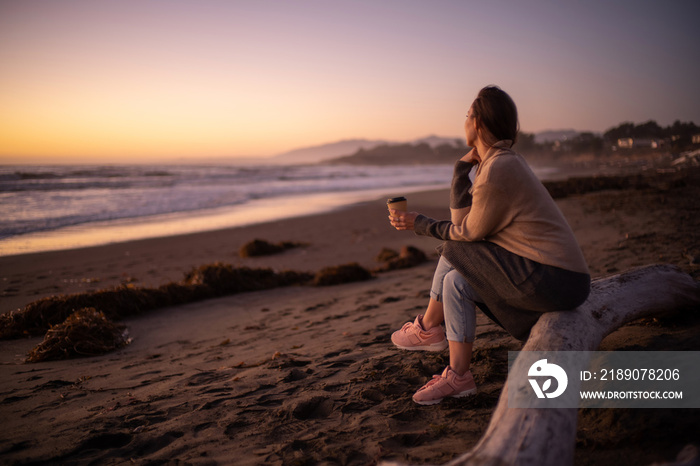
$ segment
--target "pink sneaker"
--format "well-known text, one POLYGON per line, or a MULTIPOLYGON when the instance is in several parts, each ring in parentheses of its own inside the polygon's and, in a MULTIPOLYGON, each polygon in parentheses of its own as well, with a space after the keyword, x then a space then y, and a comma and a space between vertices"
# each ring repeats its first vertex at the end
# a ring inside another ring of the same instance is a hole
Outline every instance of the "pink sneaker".
POLYGON ((434 375, 431 381, 418 390, 413 396, 414 402, 421 405, 433 405, 441 402, 443 398, 448 397, 459 398, 475 394, 477 390, 472 374, 469 370, 462 376, 457 375, 448 365, 441 375, 434 375))
POLYGON ((422 323, 422 315, 418 315, 414 322, 408 322, 399 330, 393 333, 391 337, 392 342, 400 349, 416 351, 440 351, 445 349, 448 345, 444 332, 441 326, 439 325, 428 330, 424 330, 422 323))

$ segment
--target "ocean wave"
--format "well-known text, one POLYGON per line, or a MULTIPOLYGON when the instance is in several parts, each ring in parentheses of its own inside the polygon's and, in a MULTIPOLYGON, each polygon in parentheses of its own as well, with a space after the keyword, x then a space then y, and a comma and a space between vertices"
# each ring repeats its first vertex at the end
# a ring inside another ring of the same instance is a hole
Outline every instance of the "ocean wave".
POLYGON ((334 165, 284 166, 169 166, 84 166, 0 167, 0 238, 88 223, 134 218, 235 206, 257 200, 288 195, 339 193, 393 187, 450 184, 452 166, 371 167, 334 165))

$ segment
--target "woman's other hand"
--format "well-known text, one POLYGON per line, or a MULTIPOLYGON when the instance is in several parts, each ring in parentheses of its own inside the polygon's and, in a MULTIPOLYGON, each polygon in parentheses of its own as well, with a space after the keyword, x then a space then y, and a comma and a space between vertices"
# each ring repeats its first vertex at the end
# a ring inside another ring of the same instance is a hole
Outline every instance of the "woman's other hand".
POLYGON ((460 160, 469 163, 473 164, 480 163, 481 159, 476 148, 473 148, 470 152, 463 156, 460 160))
POLYGON ((398 230, 414 230, 414 226, 416 218, 419 214, 415 212, 407 212, 390 209, 390 215, 389 217, 391 225, 398 230))

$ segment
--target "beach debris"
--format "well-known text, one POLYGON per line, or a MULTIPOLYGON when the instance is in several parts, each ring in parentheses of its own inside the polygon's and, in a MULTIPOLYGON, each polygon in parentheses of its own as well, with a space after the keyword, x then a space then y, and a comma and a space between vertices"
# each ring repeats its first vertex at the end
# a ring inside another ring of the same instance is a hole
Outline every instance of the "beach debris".
POLYGON ((428 260, 426 254, 421 250, 415 247, 408 245, 410 246, 403 246, 400 253, 398 253, 387 248, 382 249, 382 250, 377 257, 377 259, 383 258, 383 264, 372 271, 378 273, 389 271, 414 267, 428 260))
POLYGON ((25 336, 36 336, 44 334, 48 329, 63 322, 77 309, 94 308, 102 312, 109 319, 118 320, 158 308, 182 304, 240 292, 261 290, 310 282, 314 277, 312 273, 289 271, 276 273, 270 269, 237 268, 227 264, 217 263, 196 268, 186 274, 184 282, 170 283, 157 288, 149 288, 124 285, 111 289, 68 295, 53 296, 34 301, 23 308, 0 315, 0 339, 19 338, 25 336))
POLYGON ((679 157, 670 164, 675 167, 684 166, 700 166, 700 149, 695 149, 697 150, 682 152, 679 157))
POLYGON ((92 308, 83 308, 72 313, 64 322, 49 329, 43 341, 28 354, 26 362, 35 362, 64 359, 75 357, 100 355, 125 346, 131 342, 124 326, 116 324, 105 317, 104 313, 92 308))
POLYGON ((307 246, 307 243, 302 243, 285 241, 277 243, 272 243, 262 239, 255 239, 241 246, 239 251, 239 255, 244 258, 249 257, 272 255, 286 251, 288 249, 307 246))
POLYGON ((172 304, 178 296, 170 293, 170 288, 160 289, 139 288, 128 286, 121 286, 117 288, 93 292, 54 296, 41 299, 28 304, 25 308, 0 315, 0 338, 5 339, 41 335, 51 327, 62 323, 76 310, 86 308, 94 308, 104 313, 107 318, 116 320, 129 316, 136 315, 144 311, 172 304))
POLYGON ((396 251, 392 249, 384 247, 378 254, 375 259, 378 262, 387 262, 391 260, 399 257, 399 253, 396 251))
POLYGON ((313 280, 313 285, 318 286, 328 286, 353 282, 369 280, 373 277, 370 271, 356 263, 352 263, 343 265, 324 268, 316 274, 313 280))
POLYGON ((247 267, 235 267, 230 264, 218 263, 196 267, 186 275, 184 283, 188 285, 205 286, 212 297, 242 292, 263 290, 277 287, 294 285, 306 283, 313 278, 312 274, 304 272, 290 271, 275 272, 271 269, 255 269, 247 267))

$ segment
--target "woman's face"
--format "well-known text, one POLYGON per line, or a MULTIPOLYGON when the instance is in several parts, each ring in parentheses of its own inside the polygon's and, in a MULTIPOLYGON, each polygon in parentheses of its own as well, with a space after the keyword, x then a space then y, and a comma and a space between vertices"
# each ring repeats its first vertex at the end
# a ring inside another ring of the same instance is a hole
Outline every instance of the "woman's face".
POLYGON ((477 133, 476 124, 476 119, 473 114, 472 108, 470 107, 469 111, 468 111, 464 126, 465 126, 465 133, 467 145, 474 148, 478 137, 477 133))

